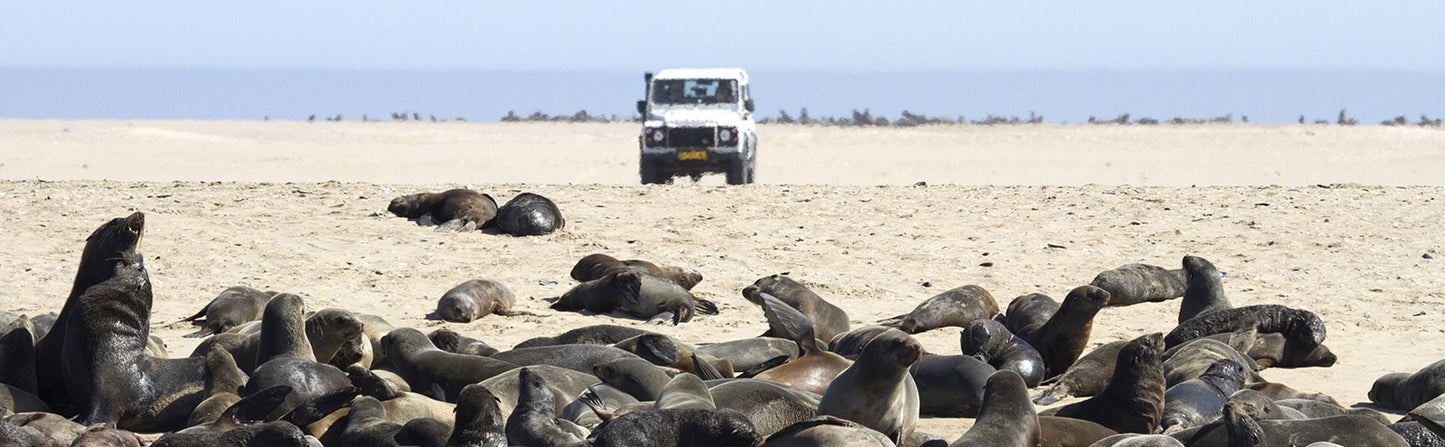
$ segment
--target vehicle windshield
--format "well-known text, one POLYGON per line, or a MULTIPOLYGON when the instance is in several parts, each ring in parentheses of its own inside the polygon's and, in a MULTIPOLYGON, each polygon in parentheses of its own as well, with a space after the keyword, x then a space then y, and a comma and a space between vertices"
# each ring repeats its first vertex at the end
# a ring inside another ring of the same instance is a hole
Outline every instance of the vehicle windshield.
POLYGON ((737 95, 736 80, 724 79, 688 79, 684 80, 668 79, 654 82, 651 101, 655 104, 672 105, 727 104, 736 104, 738 100, 737 95))

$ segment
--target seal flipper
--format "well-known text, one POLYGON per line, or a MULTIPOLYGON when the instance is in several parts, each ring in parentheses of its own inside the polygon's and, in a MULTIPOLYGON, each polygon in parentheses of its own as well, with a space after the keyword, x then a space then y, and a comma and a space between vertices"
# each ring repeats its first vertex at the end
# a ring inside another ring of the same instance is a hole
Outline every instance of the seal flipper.
POLYGON ((281 405, 286 397, 292 392, 292 387, 284 385, 277 385, 259 391, 239 400, 224 411, 217 420, 215 424, 238 426, 251 424, 265 421, 268 415, 281 405))
POLYGON ((615 419, 617 415, 608 409, 605 401, 597 392, 595 387, 599 384, 591 384, 577 399, 586 405, 605 423, 615 419))
POLYGON ((725 379, 724 375, 715 367, 711 364, 699 358, 697 354, 693 353, 691 357, 697 376, 703 380, 708 380, 725 379))
POLYGON ((708 315, 716 315, 720 313, 717 306, 714 302, 705 299, 696 298, 694 299, 698 313, 708 315))
POLYGON ((770 327, 770 332, 783 335, 783 337, 795 341, 800 349, 799 357, 820 351, 815 338, 814 324, 808 317, 771 294, 760 291, 759 296, 762 300, 764 313, 770 327))
POLYGON ((365 368, 359 365, 351 365, 345 369, 352 384, 358 391, 362 395, 370 396, 382 401, 394 399, 400 396, 400 393, 394 385, 387 381, 377 376, 365 368))
POLYGON ((663 335, 657 334, 645 334, 638 337, 637 342, 639 349, 637 354, 646 360, 654 364, 661 365, 671 365, 677 363, 678 359, 678 350, 676 346, 670 339, 663 335))
POLYGON ((763 372, 781 365, 792 359, 787 355, 781 355, 763 362, 751 368, 737 374, 735 378, 752 378, 763 372))
POLYGON ((204 316, 209 309, 209 308, 214 301, 209 302, 195 314, 191 316, 178 321, 179 322, 194 321, 204 316))
POLYGON ((347 406, 358 394, 357 388, 352 386, 339 388, 310 400, 295 408, 285 419, 300 427, 305 427, 322 419, 334 412, 347 406))

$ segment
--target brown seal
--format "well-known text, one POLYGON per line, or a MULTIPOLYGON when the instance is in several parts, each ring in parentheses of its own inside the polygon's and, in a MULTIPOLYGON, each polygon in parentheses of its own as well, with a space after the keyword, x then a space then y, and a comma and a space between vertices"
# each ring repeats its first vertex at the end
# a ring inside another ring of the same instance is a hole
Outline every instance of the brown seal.
POLYGON ((709 382, 709 389, 716 407, 720 409, 727 408, 743 412, 753 423, 759 433, 772 433, 797 422, 817 416, 820 395, 775 382, 755 379, 730 379, 709 382))
POLYGON ((1368 394, 1371 401, 1384 408, 1406 411, 1413 409, 1441 395, 1445 395, 1445 360, 1440 360, 1422 368, 1414 373, 1392 373, 1384 375, 1376 380, 1368 394))
POLYGON ((549 346, 563 344, 587 344, 610 345, 643 334, 654 334, 656 333, 633 327, 605 324, 586 326, 569 330, 555 336, 543 336, 531 338, 518 344, 513 348, 524 348, 540 346, 549 346))
POLYGON ((1012 370, 1019 374, 1027 386, 1031 388, 1038 385, 1044 378, 1045 371, 1042 357, 1032 346, 1008 330, 1003 323, 989 319, 979 319, 968 323, 960 337, 962 354, 976 357, 1001 370, 1012 370))
POLYGON ((1404 447, 1409 445, 1401 436, 1372 417, 1357 415, 1346 415, 1314 419, 1292 420, 1256 420, 1250 417, 1244 403, 1231 399, 1224 407, 1222 421, 1189 429, 1171 435, 1190 447, 1227 447, 1284 446, 1307 445, 1317 442, 1328 442, 1352 446, 1404 447))
POLYGON ((460 354, 476 355, 485 357, 495 354, 498 350, 477 339, 463 336, 458 333, 447 328, 440 328, 427 335, 436 347, 444 351, 460 354))
POLYGON ((606 254, 596 253, 584 257, 576 263, 570 272, 570 276, 575 280, 583 282, 599 279, 610 274, 625 271, 634 271, 651 274, 671 280, 686 289, 690 290, 703 279, 702 275, 693 269, 684 267, 666 266, 661 266, 648 261, 635 259, 627 260, 619 260, 606 254))
POLYGON ((490 447, 508 447, 505 432, 506 417, 502 415, 498 402, 498 398, 483 386, 472 384, 462 389, 457 404, 455 425, 446 445, 490 447))
POLYGON ((1096 395, 1105 389, 1113 375, 1119 352, 1129 341, 1124 340, 1107 343, 1091 351, 1082 357, 1063 374, 1050 379, 1053 383, 1048 389, 1033 401, 1038 405, 1050 405, 1070 396, 1085 397, 1096 395))
POLYGON ((913 309, 910 313, 878 321, 880 325, 897 328, 909 334, 913 334, 943 327, 964 327, 974 320, 991 318, 999 312, 998 304, 987 290, 977 285, 966 285, 943 292, 926 300, 913 309))
POLYGON ((1112 307, 1125 306, 1146 302, 1160 302, 1183 296, 1185 288, 1185 273, 1181 270, 1169 270, 1158 266, 1143 264, 1129 264, 1099 273, 1090 284, 1110 292, 1110 301, 1108 305, 1112 307))
POLYGON ((706 300, 698 300, 690 292, 673 282, 654 275, 629 271, 610 274, 600 279, 579 284, 566 292, 551 305, 552 309, 566 311, 586 310, 595 313, 607 313, 618 311, 640 318, 668 318, 675 324, 690 321, 696 313, 717 314, 716 305, 706 300))
POLYGON ((1213 339, 1204 338, 1191 341, 1166 351, 1163 355, 1163 363, 1166 385, 1170 387, 1198 377, 1206 373, 1218 360, 1231 360, 1244 365, 1244 385, 1267 383, 1265 379, 1256 372, 1251 359, 1228 345, 1213 339))
POLYGON ((524 367, 519 370, 520 389, 516 408, 511 413, 505 425, 506 439, 513 445, 581 446, 587 445, 586 441, 558 425, 556 414, 555 398, 545 379, 524 367))
POLYGON ((1215 362, 1199 377, 1172 386, 1164 394, 1165 401, 1160 430, 1167 433, 1211 422, 1221 416, 1220 410, 1231 395, 1242 388, 1246 373, 1246 367, 1240 362, 1229 359, 1220 359, 1215 362))
POLYGON ((1072 418, 1048 416, 1038 416, 1042 437, 1041 447, 1089 447, 1099 440, 1118 434, 1115 431, 1091 421, 1072 418))
POLYGON ((1242 307, 1218 310, 1197 316, 1181 323, 1165 337, 1166 345, 1172 347, 1194 339, 1220 333, 1232 332, 1254 326, 1259 333, 1278 332, 1299 344, 1302 349, 1311 349, 1324 341, 1326 334, 1324 323, 1315 313, 1306 310, 1294 309, 1279 305, 1254 305, 1242 307))
POLYGON ((1107 387, 1099 394, 1083 401, 1046 411, 1041 414, 1090 420, 1121 433, 1153 434, 1157 432, 1162 415, 1165 388, 1160 356, 1163 350, 1162 334, 1156 333, 1136 338, 1124 346, 1120 351, 1113 376, 1107 387))
POLYGON ((395 199, 388 205, 388 211, 400 217, 411 219, 430 216, 439 223, 446 223, 455 220, 474 229, 483 227, 492 222, 497 215, 498 207, 495 200, 489 195, 466 189, 453 189, 438 193, 421 193, 402 196, 395 199))
POLYGON ((1037 414, 1029 398, 1027 387, 1021 377, 1013 370, 999 370, 988 379, 982 405, 974 424, 964 435, 953 442, 950 447, 991 446, 1033 447, 1041 444, 1041 433, 1037 414))
POLYGON ((505 232, 514 236, 528 236, 549 234, 565 227, 565 220, 557 206, 549 198, 533 193, 521 193, 496 210, 495 221, 498 227, 505 232))
MULTIPOLYGON (((27 326, 31 323, 27 317, 22 316, 14 322, 15 326, 0 336, 0 383, 12 390, 33 396, 38 392, 35 350, 33 331, 27 326)), ((13 400, 0 399, 0 403, 9 405, 18 412, 45 411, 38 409, 17 409, 13 400)))
POLYGON ((917 386, 908 371, 922 358, 922 346, 909 335, 895 329, 890 329, 869 342, 855 362, 835 378, 820 399, 818 414, 835 416, 856 422, 885 434, 898 445, 914 431, 919 415, 920 402, 917 386))
POLYGON ((850 447, 884 447, 897 445, 887 436, 877 431, 848 420, 832 416, 819 416, 792 424, 770 435, 762 445, 766 447, 802 447, 825 446, 850 447))
POLYGON ((514 364, 486 357, 450 353, 436 348, 424 334, 414 328, 396 328, 381 340, 383 350, 387 353, 388 360, 397 373, 406 380, 410 389, 428 391, 438 386, 447 401, 453 401, 465 385, 477 383, 518 367, 514 364))
POLYGON ((615 447, 648 446, 671 447, 698 446, 754 446, 759 444, 761 437, 749 419, 735 410, 697 409, 648 409, 628 413, 597 427, 593 432, 591 445, 597 447, 615 447))
POLYGON ((786 336, 795 341, 801 354, 795 359, 774 368, 761 372, 756 378, 785 384, 822 395, 838 375, 850 367, 854 363, 836 354, 819 349, 814 337, 814 328, 811 321, 803 314, 786 303, 766 292, 758 292, 759 297, 763 304, 764 313, 769 322, 771 332, 786 336))
MULTIPOLYGON (((1041 324, 1036 316, 1027 319, 1034 322, 1017 328, 1012 325, 1015 304, 1026 297, 1043 295, 1027 295, 1010 304, 1009 311, 1010 329, 1037 350, 1043 358, 1048 377, 1061 374, 1078 359, 1087 345, 1092 329, 1093 319, 1097 312, 1109 302, 1109 293, 1095 286, 1081 286, 1069 292, 1060 306, 1041 324)), ((1044 297, 1028 299, 1043 310, 1051 300, 1044 297)))
POLYGON ((466 323, 491 314, 506 316, 517 315, 512 309, 515 302, 514 294, 503 284, 488 279, 472 279, 455 286, 443 294, 437 305, 437 314, 446 321, 466 323))
MULTIPOLYGON (((752 285, 743 289, 742 293, 745 299, 757 305, 763 305, 759 293, 767 292, 802 313, 813 323, 816 335, 820 340, 829 341, 839 334, 848 332, 850 323, 846 312, 823 299, 803 285, 784 275, 773 275, 756 280, 752 285)), ((780 334, 769 332, 763 336, 787 338, 780 334)))
POLYGON ((1192 256, 1184 256, 1182 263, 1187 279, 1183 297, 1180 303, 1180 310, 1177 322, 1182 323, 1196 316, 1215 311, 1233 308, 1223 290, 1221 276, 1215 266, 1203 258, 1192 256))
POLYGON ((244 286, 234 286, 223 291, 215 298, 195 314, 180 321, 195 321, 204 317, 205 325, 203 329, 195 333, 187 335, 187 337, 198 337, 225 332, 234 327, 260 318, 265 305, 275 293, 244 286))

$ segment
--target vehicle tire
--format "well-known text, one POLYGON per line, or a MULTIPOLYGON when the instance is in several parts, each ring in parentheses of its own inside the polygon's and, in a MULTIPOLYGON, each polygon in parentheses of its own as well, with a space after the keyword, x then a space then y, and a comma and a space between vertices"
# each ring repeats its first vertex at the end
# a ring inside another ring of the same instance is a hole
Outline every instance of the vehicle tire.
POLYGON ((641 183, 645 185, 648 184, 662 184, 670 180, 670 176, 664 172, 660 163, 644 159, 640 161, 640 169, 641 183))
POLYGON ((730 185, 738 185, 750 183, 748 177, 749 165, 748 161, 739 159, 731 161, 727 166, 726 173, 726 183, 730 185))

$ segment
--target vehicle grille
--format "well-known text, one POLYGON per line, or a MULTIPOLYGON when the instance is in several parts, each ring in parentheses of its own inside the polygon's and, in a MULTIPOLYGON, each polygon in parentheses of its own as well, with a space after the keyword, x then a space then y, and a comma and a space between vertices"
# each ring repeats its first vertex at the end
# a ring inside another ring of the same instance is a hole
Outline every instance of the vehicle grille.
POLYGON ((677 128, 670 128, 668 132, 668 141, 670 146, 675 147, 714 147, 716 131, 714 127, 679 127, 677 128))

